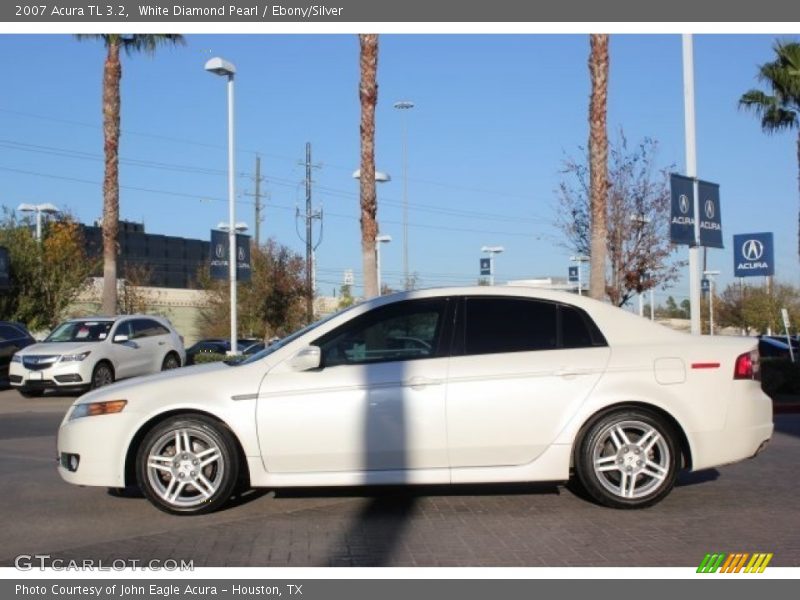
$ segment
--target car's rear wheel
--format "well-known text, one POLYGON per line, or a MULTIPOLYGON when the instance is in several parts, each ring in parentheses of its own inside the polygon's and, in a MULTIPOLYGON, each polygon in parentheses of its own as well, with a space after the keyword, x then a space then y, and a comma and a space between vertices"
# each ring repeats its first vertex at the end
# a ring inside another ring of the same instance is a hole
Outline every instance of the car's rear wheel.
POLYGON ((146 435, 138 450, 136 464, 138 485, 145 495, 156 507, 171 514, 186 515, 208 513, 222 507, 232 497, 238 480, 239 468, 235 443, 229 430, 217 422, 201 415, 173 417, 159 424, 146 435))
POLYGON ((181 366, 179 357, 173 352, 166 355, 162 363, 162 371, 164 371, 178 368, 181 366))
POLYGON ((110 384, 114 382, 114 372, 112 366, 105 362, 101 362, 96 365, 93 371, 90 385, 91 389, 96 389, 110 384))
POLYGON ((575 473, 582 488, 592 499, 604 505, 616 508, 643 508, 657 503, 669 493, 676 481, 681 458, 677 435, 670 423, 655 412, 639 408, 615 411, 602 417, 590 427, 580 441, 575 464, 575 473))

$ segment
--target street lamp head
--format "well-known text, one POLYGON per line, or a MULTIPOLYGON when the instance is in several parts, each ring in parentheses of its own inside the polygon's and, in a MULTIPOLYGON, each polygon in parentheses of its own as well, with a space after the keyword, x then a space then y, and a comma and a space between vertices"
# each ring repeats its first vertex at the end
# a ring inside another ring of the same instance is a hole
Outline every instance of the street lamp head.
POLYGON ((704 270, 703 272, 704 276, 709 277, 720 275, 721 271, 717 270, 704 270))
POLYGON ((235 74, 236 70, 233 64, 219 57, 214 57, 206 62, 205 69, 206 70, 217 75, 231 77, 235 74))
POLYGON ((379 243, 387 243, 392 241, 392 237, 389 235, 380 235, 376 236, 375 241, 379 243))
POLYGON ((37 212, 45 214, 56 214, 60 212, 58 208, 51 203, 35 204, 26 203, 22 203, 18 205, 17 210, 21 212, 37 212))
POLYGON ((402 101, 399 101, 395 103, 394 104, 394 108, 401 110, 406 110, 414 108, 415 104, 411 101, 406 100, 402 101))
MULTIPOLYGON (((248 230, 248 226, 247 223, 241 222, 237 222, 234 228, 236 232, 243 232, 248 230)), ((228 233, 230 230, 229 224, 226 222, 219 222, 217 225, 217 230, 223 231, 228 233)))
MULTIPOLYGON (((375 173, 375 181, 378 183, 383 183, 391 181, 391 176, 387 173, 376 170, 375 173)), ((352 177, 356 179, 360 179, 361 174, 361 170, 359 168, 353 172, 352 177)))
POLYGON ((482 252, 489 253, 500 253, 504 252, 504 247, 500 246, 483 246, 481 249, 482 252))

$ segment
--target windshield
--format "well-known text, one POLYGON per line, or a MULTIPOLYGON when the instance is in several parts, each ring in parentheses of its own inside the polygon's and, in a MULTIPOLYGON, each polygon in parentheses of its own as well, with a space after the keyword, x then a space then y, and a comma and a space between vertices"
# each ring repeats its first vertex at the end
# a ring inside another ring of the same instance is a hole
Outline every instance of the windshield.
POLYGON ((113 321, 96 321, 87 320, 85 321, 70 321, 59 325, 44 341, 47 342, 98 342, 106 339, 113 325, 113 321))
POLYGON ((273 343, 262 350, 249 356, 243 360, 225 361, 228 364, 235 366, 253 363, 271 354, 275 351, 283 347, 316 328, 336 317, 354 308, 359 305, 354 305, 333 313, 273 343))

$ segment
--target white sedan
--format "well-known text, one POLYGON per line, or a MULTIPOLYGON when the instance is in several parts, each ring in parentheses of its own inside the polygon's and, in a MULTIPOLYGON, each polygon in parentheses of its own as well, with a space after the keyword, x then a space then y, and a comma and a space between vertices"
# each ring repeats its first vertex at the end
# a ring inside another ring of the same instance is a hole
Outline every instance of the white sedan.
POLYGON ((329 317, 274 344, 240 363, 199 365, 112 385, 80 397, 67 412, 58 434, 59 473, 68 483, 117 488, 137 484, 157 508, 176 514, 199 514, 222 507, 242 486, 263 487, 549 481, 575 480, 594 501, 619 509, 652 506, 670 493, 680 469, 705 469, 755 456, 769 440, 773 430, 771 401, 760 388, 758 355, 755 340, 725 337, 690 337, 605 304, 570 294, 520 288, 475 287, 408 292, 376 298, 329 317))

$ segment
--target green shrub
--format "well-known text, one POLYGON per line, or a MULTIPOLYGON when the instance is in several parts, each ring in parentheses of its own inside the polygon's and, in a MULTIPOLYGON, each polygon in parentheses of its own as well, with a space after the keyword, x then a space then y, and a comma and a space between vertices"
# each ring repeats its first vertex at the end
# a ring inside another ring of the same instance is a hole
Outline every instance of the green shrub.
POLYGON ((194 356, 194 364, 201 364, 224 361, 232 359, 235 361, 243 360, 245 358, 242 354, 235 357, 231 357, 225 354, 205 352, 201 352, 194 356))

